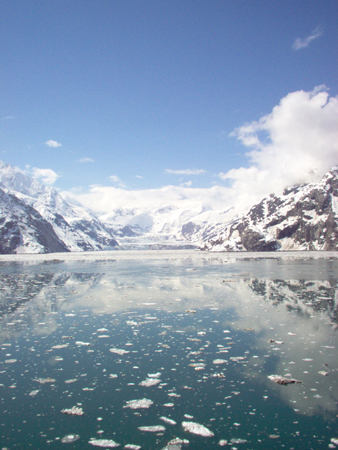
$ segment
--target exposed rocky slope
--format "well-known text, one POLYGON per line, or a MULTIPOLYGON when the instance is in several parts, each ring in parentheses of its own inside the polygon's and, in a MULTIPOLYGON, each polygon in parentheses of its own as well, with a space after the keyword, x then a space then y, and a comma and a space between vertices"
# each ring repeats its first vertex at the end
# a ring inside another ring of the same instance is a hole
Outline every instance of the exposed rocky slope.
POLYGON ((218 235, 202 244, 200 249, 216 251, 264 251, 287 250, 338 250, 338 166, 336 166, 317 183, 310 183, 286 189, 282 195, 278 196, 272 194, 253 207, 244 217, 233 222, 225 227, 218 235))
POLYGON ((0 162, 0 253, 42 253, 72 251, 90 251, 116 247, 117 243, 114 237, 100 220, 91 212, 81 207, 70 205, 58 194, 56 190, 45 186, 33 179, 27 176, 17 168, 0 162))

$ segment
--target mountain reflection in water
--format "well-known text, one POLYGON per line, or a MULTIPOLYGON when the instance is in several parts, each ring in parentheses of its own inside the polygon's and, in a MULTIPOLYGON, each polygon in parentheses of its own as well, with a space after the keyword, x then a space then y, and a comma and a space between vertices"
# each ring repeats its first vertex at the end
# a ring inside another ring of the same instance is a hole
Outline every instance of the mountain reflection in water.
POLYGON ((29 446, 44 427, 51 429, 41 441, 53 448, 66 433, 77 436, 72 448, 90 448, 98 434, 96 414, 103 415, 100 436, 127 445, 141 446, 148 449, 163 449, 176 436, 184 448, 217 448, 220 442, 241 440, 250 448, 261 448, 262 442, 270 448, 305 446, 311 448, 327 447, 337 428, 338 376, 337 330, 338 283, 336 258, 231 258, 227 255, 174 257, 142 259, 141 251, 139 259, 67 260, 66 256, 59 260, 39 262, 1 262, 0 281, 1 404, 5 414, 2 423, 2 442, 10 448, 29 446), (37 423, 13 437, 10 432, 25 405, 36 411, 37 423), (191 420, 211 430, 209 438, 187 433, 181 425, 191 420), (149 410, 131 411, 124 407, 133 399, 151 399, 149 410), (285 386, 271 382, 268 376, 274 374, 299 380, 301 384, 285 386), (68 418, 58 412, 81 404, 85 413, 81 418, 68 418), (114 425, 107 421, 110 416, 115 416, 114 425), (147 429, 163 430, 152 433, 145 433, 147 429), (51 408, 46 409, 47 398, 51 408))

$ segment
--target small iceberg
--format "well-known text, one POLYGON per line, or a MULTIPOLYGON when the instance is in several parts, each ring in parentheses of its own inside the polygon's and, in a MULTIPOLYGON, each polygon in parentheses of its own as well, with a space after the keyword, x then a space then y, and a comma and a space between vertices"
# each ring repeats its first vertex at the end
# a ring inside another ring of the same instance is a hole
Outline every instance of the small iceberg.
POLYGON ((91 438, 88 443, 94 446, 108 448, 115 448, 120 446, 121 445, 112 440, 106 439, 99 439, 91 438))
POLYGON ((76 441, 80 438, 80 436, 76 434, 70 434, 65 436, 61 439, 61 443, 72 443, 76 441))
POLYGON ((137 428, 141 431, 148 432, 163 432, 167 429, 164 426, 160 425, 157 425, 153 426, 141 426, 137 428))
POLYGON ((278 375, 271 375, 267 377, 274 382, 281 385, 285 385, 297 383, 302 383, 302 381, 290 378, 286 378, 278 375))
POLYGON ((144 399, 139 399, 127 401, 125 406, 122 408, 139 409, 148 408, 153 405, 154 402, 153 401, 149 399, 143 398, 144 399))
POLYGON ((84 412, 82 408, 81 407, 73 406, 72 408, 68 409, 62 409, 61 412, 65 414, 71 415, 75 415, 80 416, 84 414, 84 412))
POLYGON ((213 437, 214 433, 204 426, 195 422, 186 421, 182 422, 182 424, 184 431, 194 434, 206 437, 213 437))

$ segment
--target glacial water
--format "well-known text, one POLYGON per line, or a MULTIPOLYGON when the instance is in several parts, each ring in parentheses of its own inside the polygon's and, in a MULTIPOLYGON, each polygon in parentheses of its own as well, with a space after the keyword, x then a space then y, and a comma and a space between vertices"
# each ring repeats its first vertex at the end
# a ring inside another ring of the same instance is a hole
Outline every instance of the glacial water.
POLYGON ((0 449, 120 448, 153 450, 259 449, 311 449, 338 448, 338 261, 336 253, 309 255, 275 254, 257 255, 207 254, 190 251, 174 252, 112 252, 77 256, 60 254, 36 257, 0 257, 0 449), (302 382, 281 385, 270 379, 271 374, 302 382))

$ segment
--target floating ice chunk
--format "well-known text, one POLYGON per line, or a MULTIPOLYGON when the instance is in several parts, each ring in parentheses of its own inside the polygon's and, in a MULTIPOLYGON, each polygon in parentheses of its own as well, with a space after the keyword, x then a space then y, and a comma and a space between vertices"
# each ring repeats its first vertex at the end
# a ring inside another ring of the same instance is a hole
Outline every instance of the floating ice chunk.
POLYGON ((92 345, 88 342, 76 341, 75 344, 79 346, 89 346, 92 345))
POLYGON ((226 446, 228 443, 228 441, 223 439, 219 441, 219 445, 222 446, 226 446))
POLYGON ((89 442, 88 443, 94 446, 100 447, 111 448, 115 448, 120 446, 121 445, 112 440, 106 439, 100 439, 90 438, 89 442))
POLYGON ((310 358, 309 358, 304 358, 303 361, 308 362, 310 362, 314 360, 310 358))
POLYGON ((63 381, 67 384, 73 383, 79 380, 77 379, 70 379, 63 381))
POLYGON ((189 441, 187 440, 182 440, 178 438, 171 439, 168 443, 162 450, 181 450, 183 444, 189 444, 189 441))
POLYGON ((278 375, 271 375, 267 377, 272 381, 278 384, 284 385, 298 383, 302 383, 302 381, 294 379, 288 378, 283 377, 278 375))
POLYGON ((162 405, 165 407, 173 407, 174 405, 174 403, 166 403, 162 405))
POLYGON ((141 426, 137 428, 141 431, 148 432, 163 432, 167 429, 164 426, 160 425, 157 425, 153 426, 141 426))
POLYGON ((248 442, 247 440, 239 438, 234 438, 230 440, 231 444, 243 444, 248 442))
POLYGON ((96 337, 101 338, 108 338, 111 336, 107 335, 99 335, 96 337))
POLYGON ((137 450, 141 449, 141 446, 138 445, 128 444, 124 446, 124 449, 133 450, 137 450))
POLYGON ((70 434, 65 436, 61 439, 61 443, 72 443, 76 441, 80 438, 80 436, 75 434, 70 434))
POLYGON ((80 407, 74 406, 70 409, 65 409, 61 410, 62 413, 72 415, 76 415, 80 416, 84 414, 84 412, 82 408, 80 407))
POLYGON ((96 332, 106 332, 110 331, 106 328, 101 328, 96 330, 98 331, 96 332))
POLYGON ((129 351, 122 349, 114 348, 109 349, 110 352, 120 355, 123 355, 129 353, 129 351))
POLYGON ((114 379, 118 377, 118 375, 116 374, 109 374, 109 378, 112 379, 114 379))
POLYGON ((188 414, 184 414, 184 417, 188 419, 193 419, 193 416, 192 416, 188 414))
POLYGON ((17 362, 17 359, 8 359, 3 362, 8 363, 9 363, 9 364, 17 362))
POLYGON ((161 381, 160 379, 156 378, 147 378, 147 379, 139 383, 140 386, 148 387, 156 385, 160 383, 161 381))
POLYGON ((336 445, 338 445, 338 438, 331 438, 331 442, 336 445))
POLYGON ((160 420, 161 420, 171 425, 176 425, 176 422, 173 420, 169 418, 162 416, 161 415, 160 420))
POLYGON ((213 364, 218 365, 223 364, 228 362, 227 360, 221 359, 215 359, 214 361, 213 359, 213 364))
POLYGON ((123 407, 126 408, 135 409, 139 409, 148 408, 153 405, 154 402, 153 401, 149 399, 143 398, 144 399, 139 399, 127 401, 125 406, 123 407))
POLYGON ((53 383, 57 380, 54 379, 49 377, 45 378, 40 378, 34 379, 32 380, 41 384, 52 383, 53 383))
POLYGON ((158 372, 154 374, 149 374, 148 372, 148 377, 151 378, 159 378, 161 376, 161 372, 158 372))
POLYGON ((70 345, 68 343, 66 344, 61 344, 53 346, 52 345, 52 349, 61 349, 66 348, 70 345))
POLYGON ((32 390, 29 394, 29 396, 36 396, 40 390, 32 390))
POLYGON ((330 375, 329 374, 329 372, 323 371, 319 371, 318 373, 324 376, 330 375))
POLYGON ((186 421, 188 422, 183 421, 182 424, 184 431, 189 432, 193 434, 200 435, 206 437, 213 437, 214 433, 204 426, 198 423, 194 422, 186 421))

